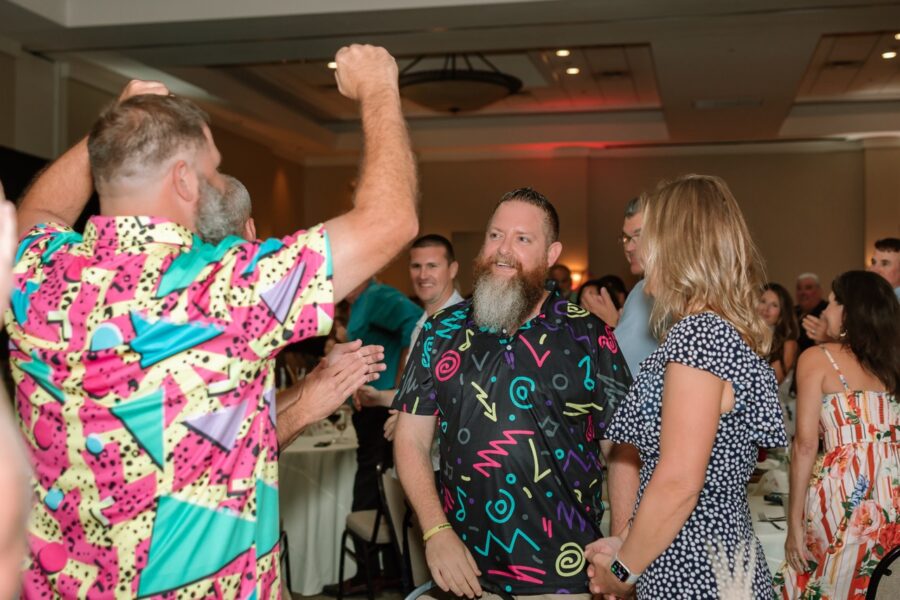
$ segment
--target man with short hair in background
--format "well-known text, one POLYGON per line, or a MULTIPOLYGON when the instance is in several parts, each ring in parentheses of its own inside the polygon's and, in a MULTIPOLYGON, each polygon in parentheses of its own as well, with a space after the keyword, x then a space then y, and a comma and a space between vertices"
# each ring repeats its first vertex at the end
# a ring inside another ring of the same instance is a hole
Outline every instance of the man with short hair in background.
MULTIPOLYGON (((822 341, 825 333, 824 323, 819 318, 829 303, 823 297, 823 291, 818 274, 807 272, 799 275, 796 280, 796 310, 798 321, 802 326, 798 339, 798 357, 804 351, 822 341)), ((791 386, 796 387, 796 378, 791 386)))
POLYGON ((877 273, 887 280, 889 284, 893 287, 896 295, 900 300, 900 239, 891 237, 881 239, 876 241, 874 247, 874 252, 868 270, 877 273))
MULTIPOLYGON (((452 244, 446 237, 436 234, 427 234, 417 239, 411 246, 409 254, 409 271, 414 293, 422 303, 424 310, 416 323, 410 338, 408 348, 412 348, 426 320, 443 309, 465 301, 456 288, 456 278, 459 267, 452 244)), ((370 385, 364 385, 356 395, 363 406, 378 406, 391 407, 397 388, 379 390, 370 385)), ((397 410, 390 410, 391 416, 385 424, 385 438, 392 440, 397 418, 397 410)))
MULTIPOLYGON (((214 247, 196 237, 200 214, 221 210, 227 187, 206 115, 187 99, 172 97, 161 83, 132 82, 115 105, 103 113, 89 135, 45 170, 23 199, 19 212, 21 239, 8 323, 19 420, 35 469, 36 504, 29 526, 29 554, 24 573, 24 596, 155 596, 271 598, 280 596, 276 418, 273 357, 289 343, 329 331, 334 303, 386 265, 417 232, 415 166, 400 105, 396 62, 383 48, 353 45, 336 53, 336 76, 340 93, 360 103, 365 149, 353 210, 312 229, 261 242, 227 238, 214 247), (82 236, 71 229, 96 183, 102 215, 91 218, 82 236)), ((329 415, 336 406, 310 403, 297 421, 298 427, 329 415)))
MULTIPOLYGON (((428 319, 411 353, 394 407, 401 410, 395 438, 395 457, 400 481, 425 533, 426 561, 439 588, 471 598, 483 594, 479 575, 492 591, 504 591, 519 596, 571 593, 589 599, 583 547, 600 537, 602 455, 608 455, 612 445, 600 439, 619 401, 632 382, 611 330, 589 312, 546 290, 548 270, 562 251, 557 212, 545 196, 527 187, 504 194, 493 212, 475 268, 473 299, 428 319), (440 492, 436 490, 430 450, 437 426, 440 443, 440 492)), ((613 523, 626 522, 636 497, 621 498, 611 489, 613 523)), ((609 469, 618 469, 618 460, 610 460, 609 469)))
MULTIPOLYGON (((900 301, 900 238, 883 238, 875 242, 873 255, 866 269, 881 275, 893 287, 896 296, 900 301)), ((833 341, 828 335, 825 320, 817 316, 808 316, 803 319, 801 337, 806 337, 818 344, 833 341)), ((827 302, 823 301, 827 307, 827 302)))
MULTIPOLYGON (((627 362, 632 375, 636 377, 640 370, 640 363, 658 348, 658 342, 650 331, 649 321, 653 303, 653 299, 644 292, 644 279, 641 279, 629 293, 620 314, 606 289, 592 287, 585 290, 581 298, 588 309, 615 330, 616 338, 627 362)), ((632 275, 643 277, 644 269, 641 260, 640 242, 643 223, 643 212, 647 199, 643 194, 630 200, 626 205, 622 233, 620 239, 632 275)))
POLYGON ((571 271, 565 264, 557 263, 552 266, 549 270, 548 278, 556 283, 556 288, 560 295, 567 300, 574 303, 576 294, 573 293, 573 281, 571 271))

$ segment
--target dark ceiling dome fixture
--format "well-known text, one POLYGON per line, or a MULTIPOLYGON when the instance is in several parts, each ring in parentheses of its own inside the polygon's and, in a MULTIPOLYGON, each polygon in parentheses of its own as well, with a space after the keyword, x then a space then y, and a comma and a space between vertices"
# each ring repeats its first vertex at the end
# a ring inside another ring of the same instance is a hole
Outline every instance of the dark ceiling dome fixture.
POLYGON ((437 111, 453 113, 476 110, 491 104, 519 91, 522 87, 522 80, 502 72, 481 54, 448 54, 444 56, 443 68, 439 69, 417 71, 413 70, 426 56, 419 56, 403 69, 398 80, 402 96, 424 107, 437 111), (488 68, 477 68, 473 66, 471 57, 479 60, 488 68))

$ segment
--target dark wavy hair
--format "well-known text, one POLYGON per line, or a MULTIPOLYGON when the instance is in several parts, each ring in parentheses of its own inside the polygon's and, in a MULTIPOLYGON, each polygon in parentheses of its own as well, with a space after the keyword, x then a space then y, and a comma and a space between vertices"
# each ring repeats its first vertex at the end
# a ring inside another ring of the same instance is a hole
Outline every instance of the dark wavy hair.
POLYGON ((900 391, 900 304, 893 290, 885 279, 876 273, 864 271, 848 271, 837 277, 831 285, 836 301, 844 307, 840 343, 851 350, 863 368, 878 378, 896 396, 900 391))
POLYGON ((780 314, 774 326, 771 349, 766 358, 769 363, 781 362, 783 370, 787 371, 784 362, 784 346, 786 341, 791 340, 797 341, 799 334, 799 327, 791 296, 787 289, 775 282, 768 282, 763 287, 763 292, 772 291, 777 296, 780 306, 780 314))

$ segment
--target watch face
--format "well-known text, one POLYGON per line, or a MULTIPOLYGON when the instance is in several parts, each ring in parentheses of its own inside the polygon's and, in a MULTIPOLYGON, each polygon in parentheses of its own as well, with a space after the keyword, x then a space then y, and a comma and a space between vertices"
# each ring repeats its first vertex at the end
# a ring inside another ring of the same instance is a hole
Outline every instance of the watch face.
POLYGON ((627 569, 622 563, 616 560, 611 563, 610 568, 613 575, 618 579, 623 582, 627 582, 630 575, 630 573, 627 569))

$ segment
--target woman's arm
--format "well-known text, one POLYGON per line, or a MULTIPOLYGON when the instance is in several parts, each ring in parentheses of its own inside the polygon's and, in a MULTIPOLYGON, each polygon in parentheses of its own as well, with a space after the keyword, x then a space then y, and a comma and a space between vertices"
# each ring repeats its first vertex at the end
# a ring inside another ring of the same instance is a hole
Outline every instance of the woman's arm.
POLYGON ((820 349, 815 346, 805 351, 798 361, 796 377, 797 383, 797 402, 796 431, 791 449, 790 466, 790 486, 789 503, 787 519, 788 529, 785 545, 786 560, 799 572, 805 572, 808 554, 805 543, 805 532, 804 515, 806 494, 818 449, 818 425, 822 395, 822 383, 828 366, 820 349))
MULTIPOLYGON (((668 363, 664 378, 660 448, 660 460, 646 488, 627 538, 618 553, 619 560, 635 574, 643 572, 649 564, 670 546, 695 508, 705 481, 705 475, 718 427, 726 383, 711 373, 678 363, 668 363)), ((622 584, 612 576, 605 560, 600 556, 591 588, 592 592, 618 593, 622 584)))
POLYGON ((773 368, 777 384, 780 385, 784 380, 787 374, 787 372, 783 365, 784 365, 783 359, 777 359, 768 364, 773 368))
POLYGON ((798 343, 794 340, 788 340, 784 342, 783 357, 783 363, 785 372, 785 376, 793 370, 797 361, 798 351, 798 343))

